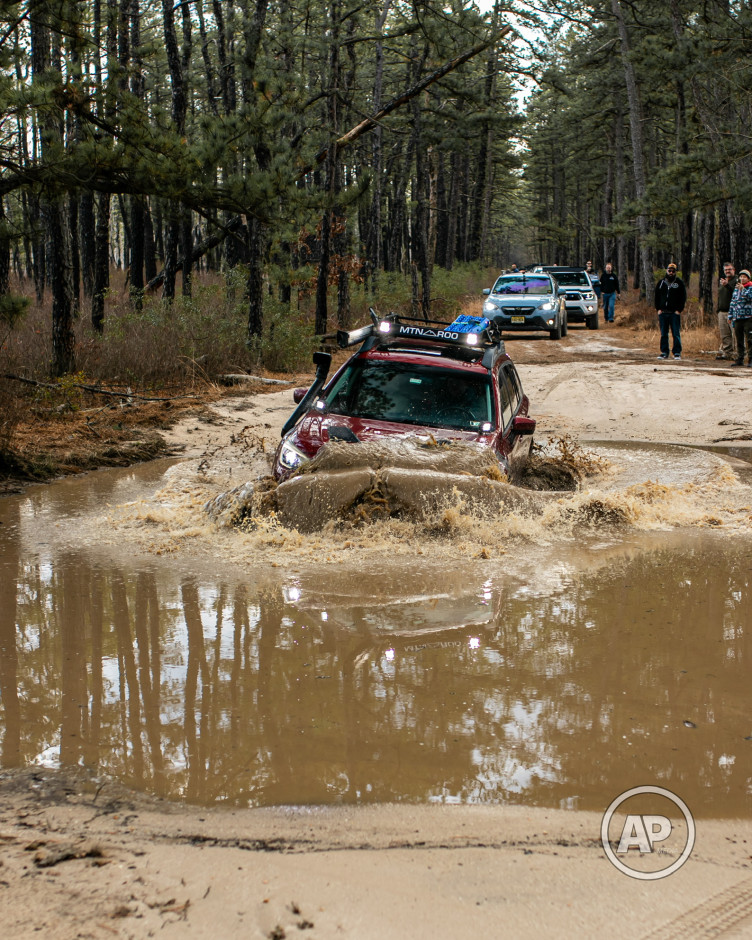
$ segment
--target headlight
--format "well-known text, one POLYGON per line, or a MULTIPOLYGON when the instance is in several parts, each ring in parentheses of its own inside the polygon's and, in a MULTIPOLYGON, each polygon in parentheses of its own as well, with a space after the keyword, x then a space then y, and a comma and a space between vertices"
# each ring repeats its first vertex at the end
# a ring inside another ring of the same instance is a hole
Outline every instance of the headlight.
POLYGON ((584 294, 583 296, 585 300, 591 300, 595 299, 595 295, 592 291, 584 294))
POLYGON ((483 305, 483 313, 494 313, 498 310, 496 304, 491 301, 485 301, 483 305))
POLYGON ((556 306, 553 302, 547 302, 542 305, 541 309, 547 311, 554 310, 556 306))
POLYGON ((310 459, 287 440, 282 445, 279 456, 279 462, 284 468, 292 470, 298 468, 302 463, 306 462, 310 459))

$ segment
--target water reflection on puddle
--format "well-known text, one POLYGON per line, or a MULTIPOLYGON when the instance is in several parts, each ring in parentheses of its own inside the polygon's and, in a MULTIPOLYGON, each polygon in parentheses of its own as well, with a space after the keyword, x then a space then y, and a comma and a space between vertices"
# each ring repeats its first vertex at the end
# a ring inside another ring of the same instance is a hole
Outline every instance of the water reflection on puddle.
POLYGON ((711 532, 666 532, 536 547, 518 559, 511 554, 494 562, 460 562, 448 568, 387 563, 361 571, 342 567, 273 572, 255 580, 181 564, 115 560, 93 553, 31 544, 22 534, 23 498, 0 505, 0 664, 2 764, 85 764, 115 775, 136 787, 179 799, 253 805, 382 801, 509 802, 602 810, 622 789, 653 782, 677 791, 697 815, 749 815, 752 810, 752 720, 749 714, 752 542, 711 532))

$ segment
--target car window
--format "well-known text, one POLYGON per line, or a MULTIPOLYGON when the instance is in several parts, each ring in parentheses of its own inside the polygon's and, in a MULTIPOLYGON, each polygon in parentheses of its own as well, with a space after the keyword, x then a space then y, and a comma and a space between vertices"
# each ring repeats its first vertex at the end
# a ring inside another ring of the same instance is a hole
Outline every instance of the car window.
POLYGON ((499 383, 499 391, 501 403, 502 423, 502 427, 506 427, 511 419, 514 409, 512 398, 512 393, 511 384, 506 377, 504 369, 500 369, 498 373, 499 383))
POLYGON ((553 293, 551 279, 539 275, 533 276, 510 275, 499 277, 492 290, 493 294, 549 294, 553 293))
POLYGON ((510 386, 510 392, 513 412, 516 412, 522 399, 522 393, 520 381, 515 369, 511 364, 504 367, 504 374, 507 379, 510 386))
POLYGON ((485 425, 493 426, 494 418, 491 383, 488 376, 437 367, 369 360, 357 360, 346 369, 327 396, 328 409, 332 413, 408 424, 478 431, 485 425))
POLYGON ((561 286, 590 286, 590 282, 586 273, 574 272, 566 272, 564 273, 556 273, 553 275, 561 286))

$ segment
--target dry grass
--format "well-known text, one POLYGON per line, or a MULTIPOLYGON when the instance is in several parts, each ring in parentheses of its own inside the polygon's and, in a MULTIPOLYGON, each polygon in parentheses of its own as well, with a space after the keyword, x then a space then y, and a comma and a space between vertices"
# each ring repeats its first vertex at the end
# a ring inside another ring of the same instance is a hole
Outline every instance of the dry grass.
MULTIPOLYGON (((718 327, 715 321, 708 323, 707 318, 703 315, 698 301, 690 296, 686 309, 682 317, 682 325, 681 334, 683 353, 691 357, 715 356, 719 343, 718 327)), ((635 299, 621 306, 617 313, 619 321, 640 335, 645 345, 659 348, 660 334, 657 315, 653 306, 642 301, 635 299)))
MULTIPOLYGON (((88 303, 74 324, 76 369, 89 380, 128 386, 139 389, 201 383, 223 372, 254 371, 265 368, 288 370, 308 365, 313 344, 313 323, 308 313, 289 313, 284 318, 274 301, 269 301, 266 331, 253 349, 246 344, 247 312, 242 290, 228 290, 224 278, 212 274, 194 282, 193 298, 178 297, 168 306, 157 294, 144 297, 142 310, 135 310, 122 286, 122 274, 112 272, 113 285, 107 297, 104 334, 94 331, 88 313, 88 303)), ((34 302, 21 324, 10 334, 0 357, 2 370, 39 378, 47 376, 51 352, 51 300, 48 291, 41 305, 34 302)), ((14 287, 18 293, 31 294, 32 286, 28 282, 14 287)))

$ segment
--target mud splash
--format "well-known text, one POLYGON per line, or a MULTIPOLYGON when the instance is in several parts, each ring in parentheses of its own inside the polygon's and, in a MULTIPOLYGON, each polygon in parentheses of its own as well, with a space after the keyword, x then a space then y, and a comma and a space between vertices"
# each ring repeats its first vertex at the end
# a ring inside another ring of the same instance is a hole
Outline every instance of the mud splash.
POLYGON ((721 457, 686 448, 610 444, 586 451, 567 438, 549 442, 534 454, 523 485, 515 485, 501 477, 496 461, 482 448, 456 443, 446 446, 406 440, 355 446, 338 442, 326 446, 304 472, 276 487, 269 479, 242 485, 207 502, 205 508, 210 518, 221 526, 235 525, 249 538, 271 536, 280 548, 288 541, 318 534, 329 550, 350 546, 349 537, 368 538, 356 547, 380 544, 384 549, 396 542, 417 544, 444 534, 454 541, 453 549, 480 558, 505 550, 511 540, 519 538, 536 541, 575 537, 578 532, 624 527, 642 530, 679 527, 723 527, 731 531, 747 531, 752 521, 752 490, 721 457), (545 492, 545 485, 568 483, 568 492, 545 492))
POLYGON ((246 483, 209 501, 205 508, 210 518, 221 525, 236 525, 250 531, 270 517, 283 526, 308 534, 322 529, 330 522, 365 524, 388 518, 434 520, 457 508, 477 519, 498 519, 511 511, 530 515, 541 512, 553 494, 533 491, 575 491, 586 477, 607 471, 608 461, 585 452, 569 437, 549 442, 547 450, 538 446, 524 472, 510 481, 488 448, 468 443, 433 439, 428 437, 353 444, 331 441, 297 474, 277 486, 267 477, 254 484, 246 483))
POLYGON ((496 519, 508 511, 538 512, 545 500, 510 484, 489 448, 465 443, 408 438, 396 441, 358 444, 331 442, 298 474, 276 486, 267 478, 254 485, 245 484, 207 503, 206 512, 215 521, 253 530, 265 519, 270 517, 283 526, 307 533, 319 531, 331 522, 365 524, 388 518, 409 518, 430 519, 460 503, 475 518, 496 519))

